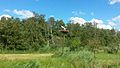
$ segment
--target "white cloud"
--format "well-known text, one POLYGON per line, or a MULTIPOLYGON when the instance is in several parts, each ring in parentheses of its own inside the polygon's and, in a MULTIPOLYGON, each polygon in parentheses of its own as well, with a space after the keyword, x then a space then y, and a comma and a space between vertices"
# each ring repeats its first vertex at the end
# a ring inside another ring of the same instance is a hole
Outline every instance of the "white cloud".
POLYGON ((120 0, 109 0, 111 5, 112 5, 116 3, 120 3, 120 0))
POLYGON ((93 18, 91 21, 86 21, 85 19, 77 17, 71 17, 70 20, 70 22, 74 24, 79 23, 81 25, 85 23, 86 22, 91 22, 93 24, 97 23, 97 28, 104 29, 110 29, 111 31, 112 27, 109 25, 105 25, 103 21, 98 19, 93 18))
POLYGON ((90 22, 99 24, 103 24, 103 21, 98 19, 93 18, 90 22))
POLYGON ((119 15, 115 17, 110 20, 108 20, 109 24, 109 25, 114 26, 120 26, 120 15, 119 15))
POLYGON ((112 18, 113 19, 108 20, 108 24, 113 27, 116 27, 113 29, 115 29, 119 30, 120 28, 120 15, 117 16, 112 18))
POLYGON ((112 26, 116 26, 116 24, 112 21, 108 21, 108 24, 112 26))
POLYGON ((6 19, 11 18, 11 16, 6 14, 4 14, 0 16, 0 21, 2 17, 5 17, 6 19))
POLYGON ((27 10, 19 10, 15 9, 14 11, 13 9, 13 13, 17 15, 20 15, 22 19, 23 18, 27 18, 34 17, 34 15, 31 11, 27 10))
POLYGON ((75 17, 71 17, 70 19, 71 23, 76 24, 77 24, 77 23, 81 25, 85 23, 86 22, 83 18, 75 17))
POLYGON ((112 27, 111 25, 105 25, 103 21, 98 19, 93 18, 90 22, 92 22, 92 24, 96 24, 97 22, 97 28, 104 29, 110 29, 111 31, 112 27))
POLYGON ((120 22, 120 15, 117 16, 111 19, 114 21, 120 22))
POLYGON ((102 24, 98 24, 97 27, 101 29, 110 29, 111 31, 112 27, 113 26, 102 24))
POLYGON ((33 12, 32 12, 28 10, 16 10, 18 9, 13 10, 5 9, 2 11, 7 12, 13 13, 18 16, 20 16, 18 17, 23 19, 26 18, 34 17, 34 16, 33 12))

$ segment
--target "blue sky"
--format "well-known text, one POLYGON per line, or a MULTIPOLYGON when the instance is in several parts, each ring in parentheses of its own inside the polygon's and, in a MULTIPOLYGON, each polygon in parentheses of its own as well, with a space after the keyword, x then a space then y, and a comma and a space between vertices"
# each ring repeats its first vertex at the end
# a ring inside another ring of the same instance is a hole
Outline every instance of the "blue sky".
MULTIPOLYGON (((119 27, 120 25, 120 0, 0 0, 0 15, 8 15, 17 17, 22 16, 22 13, 19 12, 22 11, 34 11, 38 13, 44 14, 46 15, 46 19, 51 16, 53 16, 57 19, 63 19, 65 22, 66 24, 69 20, 73 20, 73 22, 76 22, 77 19, 77 22, 82 20, 87 21, 94 21, 102 24, 98 26, 104 25, 104 29, 105 28, 108 26, 109 26, 108 29, 111 25, 112 28, 120 29, 119 27), (16 14, 15 12, 16 9, 16 14)), ((24 13, 23 15, 26 16, 24 13)), ((25 18, 24 16, 23 18, 25 18)))

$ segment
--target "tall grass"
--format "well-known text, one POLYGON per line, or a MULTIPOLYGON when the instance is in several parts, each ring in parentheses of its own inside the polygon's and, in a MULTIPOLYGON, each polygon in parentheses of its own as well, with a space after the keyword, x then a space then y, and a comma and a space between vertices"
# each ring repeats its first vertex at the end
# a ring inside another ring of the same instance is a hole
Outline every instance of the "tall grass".
MULTIPOLYGON (((56 52, 54 56, 50 57, 49 56, 47 57, 38 57, 36 58, 34 54, 32 55, 33 57, 25 55, 30 58, 32 59, 23 59, 17 58, 12 60, 8 59, 0 60, 0 68, 120 68, 120 54, 115 54, 99 53, 95 54, 92 52, 85 50, 78 51, 72 52, 68 51, 70 50, 66 48, 65 50, 64 48, 62 52, 57 53, 56 52), (60 53, 62 54, 59 55, 59 54, 60 53), (60 56, 56 56, 57 55, 58 55, 60 56)), ((19 56, 20 58, 20 55, 17 56, 17 53, 16 56, 17 57, 19 56)), ((4 56, 0 56, 1 57, 2 57, 4 56)), ((8 58, 10 58, 9 56, 8 58)))

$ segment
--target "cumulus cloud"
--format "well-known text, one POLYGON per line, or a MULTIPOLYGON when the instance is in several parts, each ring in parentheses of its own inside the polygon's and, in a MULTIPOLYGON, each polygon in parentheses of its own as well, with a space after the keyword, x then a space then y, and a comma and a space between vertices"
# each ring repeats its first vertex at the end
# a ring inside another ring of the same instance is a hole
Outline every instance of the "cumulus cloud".
POLYGON ((120 15, 117 16, 113 18, 112 17, 112 21, 115 21, 120 23, 120 15))
POLYGON ((17 15, 21 16, 21 18, 27 18, 34 17, 34 15, 31 11, 27 10, 19 10, 15 9, 14 11, 13 9, 13 13, 17 15))
POLYGON ((112 26, 116 26, 116 24, 112 21, 110 20, 109 19, 108 24, 112 26))
POLYGON ((19 10, 15 9, 15 10, 4 9, 3 11, 5 12, 14 14, 20 18, 24 19, 27 18, 34 17, 35 16, 34 13, 28 10, 19 10))
POLYGON ((116 3, 120 3, 120 0, 109 0, 111 5, 112 5, 116 3))
POLYGON ((6 19, 11 18, 11 16, 6 14, 2 14, 4 15, 0 15, 0 21, 2 17, 5 17, 6 19))
POLYGON ((109 25, 114 26, 118 26, 116 27, 120 26, 120 15, 119 15, 115 17, 110 20, 109 21, 108 19, 109 25))
POLYGON ((75 17, 71 17, 70 19, 71 23, 76 24, 77 24, 77 23, 81 25, 85 23, 86 22, 83 18, 75 17))
POLYGON ((104 29, 110 29, 111 31, 112 27, 113 26, 109 25, 103 24, 105 23, 101 20, 93 18, 90 22, 94 24, 97 24, 97 28, 104 29))
POLYGON ((98 24, 97 27, 101 29, 110 29, 111 31, 112 27, 113 26, 102 24, 98 24))
POLYGON ((112 27, 112 25, 111 27, 108 23, 108 25, 104 24, 105 23, 101 20, 93 18, 92 20, 88 21, 85 20, 85 19, 77 17, 71 17, 70 20, 70 22, 74 24, 79 23, 81 25, 85 23, 86 22, 91 22, 93 24, 97 23, 97 28, 104 29, 110 29, 111 31, 112 27))
POLYGON ((93 18, 90 22, 99 24, 103 24, 103 21, 98 19, 93 18))

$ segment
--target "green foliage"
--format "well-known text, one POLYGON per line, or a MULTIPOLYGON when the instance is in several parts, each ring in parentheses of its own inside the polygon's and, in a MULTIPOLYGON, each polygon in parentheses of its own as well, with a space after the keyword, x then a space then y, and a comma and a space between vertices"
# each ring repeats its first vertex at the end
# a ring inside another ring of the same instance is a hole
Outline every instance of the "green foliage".
POLYGON ((80 47, 81 47, 81 43, 80 39, 76 37, 77 38, 67 39, 66 42, 66 46, 71 48, 69 49, 72 51, 74 51, 80 47))
POLYGON ((19 50, 24 51, 41 51, 46 52, 46 50, 52 51, 53 50, 57 50, 58 48, 62 48, 66 47, 70 48, 70 51, 80 50, 81 47, 86 48, 86 47, 90 50, 95 52, 95 51, 100 49, 101 50, 100 48, 102 48, 103 51, 104 49, 104 47, 108 47, 108 52, 113 52, 117 53, 120 47, 115 45, 119 45, 120 37, 120 31, 116 31, 115 29, 110 30, 104 29, 100 29, 96 27, 97 25, 98 24, 93 24, 89 22, 86 22, 86 23, 82 25, 77 23, 77 24, 70 23, 72 22, 66 24, 62 19, 60 20, 55 20, 55 18, 53 17, 51 17, 47 20, 45 20, 45 15, 41 14, 41 15, 34 12, 35 17, 33 17, 21 20, 18 18, 9 18, 7 19, 3 17, 0 21, 0 49, 3 50, 8 50, 15 51, 19 50), (64 33, 60 31, 62 30, 64 31, 68 30, 69 31, 64 33), (66 28, 66 30, 60 27, 63 26, 66 28))
POLYGON ((106 48, 106 51, 109 53, 113 54, 117 53, 119 49, 119 45, 115 43, 112 43, 108 45, 110 46, 106 48))
POLYGON ((120 31, 117 31, 114 29, 111 30, 103 29, 96 28, 97 24, 93 24, 89 22, 86 22, 86 23, 82 25, 77 23, 78 24, 68 23, 66 25, 62 19, 60 20, 55 20, 54 17, 51 17, 47 20, 45 20, 45 15, 34 13, 35 17, 30 18, 22 20, 21 20, 18 18, 11 18, 7 19, 3 17, 0 21, 0 53, 5 53, 3 54, 9 53, 13 54, 14 53, 18 54, 19 52, 20 54, 27 53, 50 53, 50 52, 54 54, 55 55, 51 57, 46 59, 46 58, 39 59, 36 61, 19 61, 19 64, 16 59, 16 61, 10 61, 6 60, 6 64, 1 61, 0 66, 3 68, 5 67, 5 65, 9 67, 10 68, 81 68, 96 68, 100 66, 100 68, 112 68, 120 66, 119 60, 120 58, 119 59, 120 56, 116 54, 118 53, 119 55, 120 41, 120 31), (103 50, 107 52, 112 54, 108 54, 104 53, 102 54, 100 53, 96 53, 98 50, 98 52, 103 50), (60 31, 62 30, 66 31, 67 30, 69 31, 64 33, 60 31), (66 28, 66 30, 60 27, 63 26, 66 28), (115 61, 111 63, 111 59, 115 61), (109 64, 105 64, 108 62, 109 62, 109 64), (3 67, 2 65, 3 63, 3 67))
POLYGON ((71 42, 72 47, 75 48, 73 47, 78 47, 80 44, 80 40, 78 39, 73 39, 71 42))

